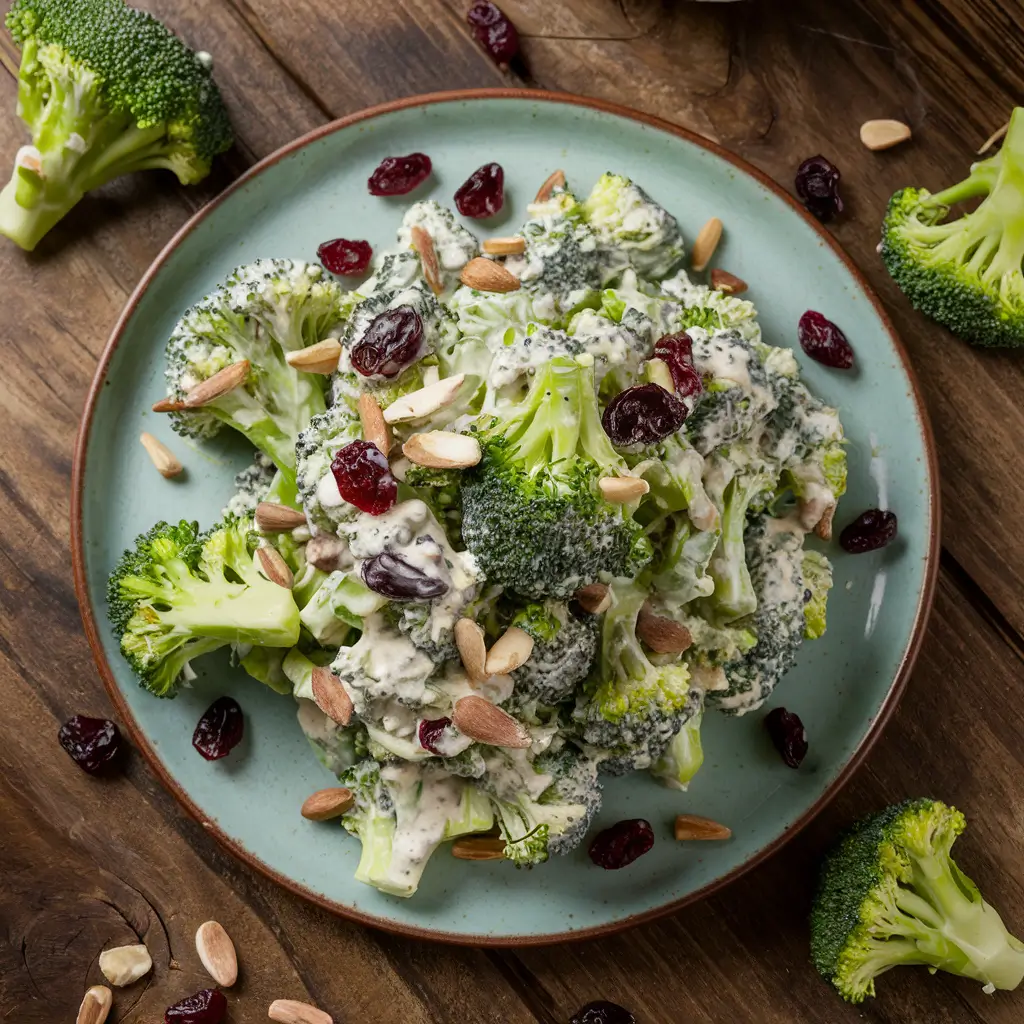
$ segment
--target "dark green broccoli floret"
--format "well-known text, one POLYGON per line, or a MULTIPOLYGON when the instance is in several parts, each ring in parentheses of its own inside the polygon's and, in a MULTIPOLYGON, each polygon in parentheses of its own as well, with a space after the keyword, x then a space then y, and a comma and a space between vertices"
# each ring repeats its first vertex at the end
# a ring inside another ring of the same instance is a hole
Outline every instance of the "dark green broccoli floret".
POLYGON ((544 807, 565 806, 584 809, 582 813, 575 811, 567 815, 563 831, 556 833, 549 831, 548 848, 553 855, 564 855, 580 845, 601 805, 602 795, 597 762, 567 743, 560 750, 541 753, 534 763, 538 770, 552 776, 552 784, 539 796, 538 803, 544 807))
POLYGON ((996 910, 982 898, 980 891, 952 859, 951 847, 967 824, 962 813, 938 801, 923 798, 896 804, 860 822, 834 849, 824 863, 811 918, 811 953, 817 970, 850 1002, 858 1003, 875 994, 875 977, 898 965, 922 965, 983 982, 988 989, 1015 990, 1024 976, 1024 944, 1009 933, 996 910))
POLYGON ((411 464, 405 474, 404 484, 414 492, 415 496, 426 503, 436 518, 444 527, 451 543, 458 549, 462 547, 461 531, 462 511, 461 494, 462 472, 458 470, 432 468, 411 464))
POLYGON ((0 231, 28 251, 88 192, 125 173, 155 168, 170 169, 183 184, 194 184, 208 175, 213 158, 230 147, 233 140, 228 116, 210 71, 210 62, 194 52, 151 15, 126 6, 123 0, 15 0, 5 23, 22 51, 18 88, 18 113, 31 130, 33 144, 20 149, 11 181, 0 194, 0 231))

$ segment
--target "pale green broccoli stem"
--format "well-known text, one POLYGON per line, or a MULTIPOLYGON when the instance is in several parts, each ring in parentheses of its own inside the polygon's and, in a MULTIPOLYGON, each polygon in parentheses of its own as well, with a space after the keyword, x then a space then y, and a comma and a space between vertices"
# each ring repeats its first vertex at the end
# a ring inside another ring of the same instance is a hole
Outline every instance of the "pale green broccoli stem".
POLYGON ((418 877, 414 882, 407 879, 396 881, 390 874, 392 862, 393 844, 396 828, 396 821, 393 814, 382 812, 374 805, 362 815, 358 827, 358 837, 362 845, 360 859, 354 877, 359 881, 396 896, 408 897, 414 894, 418 881, 418 877))
POLYGON ((684 791, 702 766, 704 759, 701 737, 702 711, 698 711, 675 735, 661 758, 651 770, 651 774, 668 787, 684 791))
POLYGON ((617 580, 611 589, 612 603, 607 613, 608 620, 602 632, 602 655, 604 663, 614 671, 619 681, 626 682, 646 679, 650 663, 636 636, 636 624, 639 614, 648 595, 642 587, 630 581, 617 580))
POLYGON ((714 591, 707 601, 717 621, 726 623, 753 613, 757 607, 757 601, 746 562, 745 545, 745 534, 748 507, 752 499, 766 484, 760 476, 749 479, 734 478, 725 491, 725 503, 720 541, 710 562, 709 571, 714 580, 714 591))

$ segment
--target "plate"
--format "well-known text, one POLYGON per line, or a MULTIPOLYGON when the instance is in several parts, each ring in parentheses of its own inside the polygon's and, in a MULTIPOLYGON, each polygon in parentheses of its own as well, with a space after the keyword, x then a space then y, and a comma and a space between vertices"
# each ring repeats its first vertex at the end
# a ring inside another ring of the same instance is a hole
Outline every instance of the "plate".
POLYGON ((532 91, 483 90, 411 98, 353 115, 298 140, 259 164, 189 222, 158 257, 128 303, 101 360, 83 417, 74 467, 72 537, 76 582, 87 634, 115 708, 137 745, 169 790, 236 856, 304 897, 350 918, 398 932, 466 944, 530 944, 607 933, 673 910, 724 885, 765 858, 811 818, 849 777, 895 708, 921 639, 937 570, 938 500, 933 441, 907 358, 876 298, 830 237, 770 180, 723 150, 666 122, 597 101, 532 91), (268 256, 312 260, 321 241, 341 234, 389 247, 409 197, 385 200, 368 195, 365 180, 382 157, 416 151, 431 155, 436 173, 414 197, 449 203, 457 186, 483 162, 500 161, 506 172, 507 206, 485 229, 501 235, 519 224, 538 185, 558 166, 583 195, 606 168, 632 177, 677 216, 689 241, 711 215, 723 218, 727 230, 715 262, 750 282, 767 340, 795 347, 797 318, 810 306, 840 324, 858 353, 858 370, 843 374, 797 356, 812 391, 840 409, 850 441, 850 489, 837 514, 839 526, 867 507, 889 507, 899 512, 900 540, 881 552, 851 558, 832 545, 836 574, 826 637, 808 645, 773 700, 799 712, 808 730, 811 752, 798 772, 785 767, 766 736, 760 712, 736 719, 710 713, 704 732, 706 764, 686 795, 664 789, 644 775, 608 781, 597 829, 624 818, 648 817, 658 837, 652 852, 625 870, 607 872, 590 863, 584 848, 529 872, 504 863, 465 863, 440 850, 426 870, 420 891, 409 901, 386 896, 353 880, 360 846, 340 828, 306 822, 297 812, 307 794, 334 781, 311 755, 289 702, 215 658, 200 662, 200 679, 173 701, 158 700, 141 690, 120 656, 105 614, 105 579, 121 551, 156 520, 184 517, 212 524, 232 492, 232 477, 251 457, 240 438, 199 445, 180 439, 150 406, 163 392, 163 345, 180 313, 238 264, 268 256), (193 727, 206 705, 222 694, 234 695, 246 710, 246 740, 228 759, 208 764, 190 747, 193 727), (734 837, 725 843, 678 844, 670 826, 679 811, 704 815, 732 826, 734 837), (137 439, 143 429, 167 441, 187 466, 185 477, 166 482, 156 473, 137 439))

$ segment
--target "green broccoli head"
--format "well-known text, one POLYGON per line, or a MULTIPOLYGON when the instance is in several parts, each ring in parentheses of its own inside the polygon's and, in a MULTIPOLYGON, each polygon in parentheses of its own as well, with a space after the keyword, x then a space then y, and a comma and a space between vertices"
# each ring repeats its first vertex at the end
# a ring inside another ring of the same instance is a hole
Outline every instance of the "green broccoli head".
POLYGON ((833 586, 833 576, 831 564, 825 555, 817 551, 807 550, 803 554, 802 567, 804 590, 804 635, 806 639, 818 639, 826 632, 826 624, 828 595, 833 586))
POLYGON ((168 168, 184 184, 194 184, 208 175, 213 158, 230 147, 233 139, 228 115, 210 72, 209 61, 200 57, 151 15, 129 7, 121 0, 15 0, 5 23, 22 51, 18 88, 18 113, 31 130, 32 144, 19 151, 13 177, 0 195, 0 231, 28 251, 89 191, 122 174, 154 168, 168 168))
POLYGON ((961 812, 938 801, 923 798, 896 804, 860 822, 833 850, 824 863, 811 917, 811 953, 817 969, 847 1001, 858 1003, 875 994, 875 977, 900 964, 916 964, 977 980, 993 989, 1014 990, 1024 977, 1024 945, 1007 931, 997 911, 983 899, 978 889, 953 860, 950 849, 967 824, 961 812))
POLYGON ((311 522, 320 529, 333 533, 339 524, 350 521, 359 514, 359 509, 342 498, 331 470, 332 462, 339 451, 355 440, 362 439, 363 431, 360 419, 345 402, 337 402, 328 409, 314 416, 299 433, 294 444, 297 488, 304 509, 311 522))
POLYGON ((703 764, 704 755, 701 737, 701 728, 703 716, 703 707, 676 732, 660 758, 650 770, 652 775, 669 788, 685 791, 703 764))

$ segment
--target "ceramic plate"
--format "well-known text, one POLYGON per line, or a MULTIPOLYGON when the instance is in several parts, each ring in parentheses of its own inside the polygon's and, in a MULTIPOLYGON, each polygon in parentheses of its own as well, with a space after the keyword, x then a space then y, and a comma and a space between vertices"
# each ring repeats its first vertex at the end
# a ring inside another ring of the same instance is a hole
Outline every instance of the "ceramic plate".
POLYGON ((907 359, 874 295, 831 238, 765 177, 718 148, 663 122, 600 102, 534 92, 500 90, 413 98, 354 115, 299 140, 258 165, 184 227, 155 262, 129 303, 103 357, 85 411, 75 466, 73 532, 77 586, 89 638, 117 712, 165 784, 235 855, 311 900, 366 923, 434 939, 477 944, 524 944, 611 931, 681 906, 719 887, 760 861, 810 819, 852 771, 893 710, 920 641, 937 568, 937 493, 932 441, 907 359), (178 316, 238 264, 268 256, 314 260, 318 243, 341 234, 389 247, 409 197, 386 201, 367 194, 366 178, 382 157, 416 151, 430 154, 436 173, 414 196, 449 203, 456 187, 483 162, 499 161, 505 169, 507 206, 485 229, 500 235, 519 225, 539 184, 558 166, 582 195, 607 168, 632 177, 678 218, 689 240, 711 215, 723 218, 727 230, 715 262, 748 281, 768 341, 795 346, 797 318, 811 307, 840 324, 858 353, 856 372, 831 371, 797 354, 811 390, 839 408, 850 440, 850 488, 838 511, 839 526, 867 507, 891 507, 899 514, 900 540, 882 552, 851 558, 832 545, 836 578, 825 639, 809 644, 773 700, 799 712, 810 735, 810 753, 799 772, 785 767, 764 733, 762 711, 737 719, 708 714, 704 732, 706 764, 686 795, 664 789, 644 775, 608 781, 597 829, 627 817, 648 817, 659 837, 652 852, 624 871, 606 872, 590 863, 584 848, 529 872, 504 863, 457 862, 443 849, 430 861, 419 894, 407 901, 383 895, 353 880, 360 847, 341 828, 306 822, 297 812, 306 795, 334 780, 315 760, 296 724, 293 704, 215 658, 200 662, 200 679, 174 701, 157 700, 140 689, 119 654, 105 615, 104 582, 119 553, 156 520, 184 517, 212 524, 232 492, 232 477, 251 457, 244 443, 229 438, 198 446, 177 437, 150 405, 163 394, 163 346, 178 316), (228 759, 208 764, 190 746, 200 712, 221 694, 233 694, 246 710, 246 740, 228 759), (730 824, 735 836, 725 843, 679 845, 671 837, 671 821, 684 810, 730 824), (145 429, 168 441, 188 467, 185 477, 169 482, 157 475, 137 439, 145 429))

